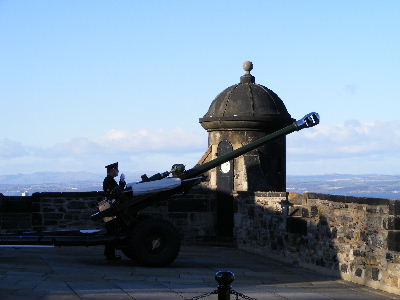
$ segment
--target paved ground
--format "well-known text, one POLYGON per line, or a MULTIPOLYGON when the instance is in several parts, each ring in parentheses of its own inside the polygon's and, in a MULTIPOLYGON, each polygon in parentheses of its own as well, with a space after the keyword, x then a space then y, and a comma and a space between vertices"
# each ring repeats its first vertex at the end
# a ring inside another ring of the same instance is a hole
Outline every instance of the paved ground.
MULTIPOLYGON (((65 300, 70 299, 131 299, 172 300, 187 299, 213 290, 217 287, 213 276, 218 270, 227 269, 234 272, 236 278, 232 285, 235 290, 259 300, 280 300, 287 299, 306 300, 359 299, 367 300, 400 299, 400 297, 311 272, 298 267, 287 265, 231 248, 197 246, 183 248, 177 260, 169 268, 143 268, 126 259, 113 263, 106 262, 102 256, 103 247, 37 248, 22 248, 18 249, 0 248, 0 300, 41 299, 65 300)), ((216 294, 203 299, 217 299, 216 294)))

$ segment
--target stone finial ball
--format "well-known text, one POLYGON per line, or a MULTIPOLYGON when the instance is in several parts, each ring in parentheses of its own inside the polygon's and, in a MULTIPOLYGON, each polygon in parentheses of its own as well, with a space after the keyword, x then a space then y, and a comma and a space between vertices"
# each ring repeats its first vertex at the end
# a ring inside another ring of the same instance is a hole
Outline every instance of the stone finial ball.
POLYGON ((253 63, 251 61, 247 61, 243 63, 243 68, 246 72, 250 72, 253 68, 253 63))

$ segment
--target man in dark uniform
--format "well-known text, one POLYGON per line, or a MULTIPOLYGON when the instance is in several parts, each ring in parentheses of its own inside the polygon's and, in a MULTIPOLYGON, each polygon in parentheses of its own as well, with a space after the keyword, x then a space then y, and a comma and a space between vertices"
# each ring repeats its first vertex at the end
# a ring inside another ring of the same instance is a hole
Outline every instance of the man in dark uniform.
POLYGON ((119 172, 118 167, 118 162, 111 164, 104 167, 107 169, 107 175, 104 180, 103 183, 103 189, 106 195, 106 196, 109 200, 113 199, 120 194, 123 189, 124 189, 126 185, 125 178, 124 174, 121 174, 119 185, 114 178, 118 176, 119 172))
MULTIPOLYGON (((118 162, 105 166, 107 170, 107 175, 103 182, 103 190, 108 201, 117 201, 120 194, 126 186, 125 178, 124 174, 121 174, 120 179, 118 184, 114 178, 118 176, 119 172, 118 167, 118 162)), ((122 257, 115 255, 115 245, 111 242, 105 244, 104 254, 107 260, 117 260, 122 257)), ((105 223, 105 225, 108 234, 116 234, 119 230, 119 221, 116 217, 111 220, 105 223)))

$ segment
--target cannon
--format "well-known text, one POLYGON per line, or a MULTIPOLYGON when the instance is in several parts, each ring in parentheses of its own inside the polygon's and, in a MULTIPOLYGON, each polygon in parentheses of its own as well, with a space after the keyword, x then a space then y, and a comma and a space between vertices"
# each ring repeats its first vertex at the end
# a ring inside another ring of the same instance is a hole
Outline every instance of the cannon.
POLYGON ((84 230, 31 233, 20 235, 11 234, 0 236, 0 245, 28 245, 54 246, 77 245, 97 245, 111 242, 129 258, 142 265, 149 266, 166 266, 173 262, 179 253, 181 240, 178 231, 169 221, 153 218, 140 213, 141 210, 153 204, 167 199, 174 194, 184 193, 194 186, 200 184, 205 178, 204 173, 218 166, 250 151, 276 138, 319 124, 319 115, 313 112, 283 128, 256 140, 233 151, 205 163, 197 165, 187 171, 182 164, 175 164, 170 172, 166 172, 148 177, 143 174, 141 182, 128 184, 126 189, 119 194, 115 199, 102 201, 99 205, 98 211, 91 215, 91 219, 108 221, 112 220, 118 223, 118 230, 113 234, 107 233, 103 230, 84 230))
MULTIPOLYGON (((109 208, 98 212, 92 215, 92 219, 96 220, 113 216, 118 216, 128 228, 130 227, 131 233, 128 233, 130 243, 128 248, 121 248, 125 255, 148 265, 165 265, 171 263, 175 258, 179 251, 179 237, 172 225, 164 221, 147 219, 143 220, 138 219, 138 214, 139 210, 155 202, 167 199, 171 195, 181 192, 185 192, 195 185, 199 184, 204 178, 203 173, 250 151, 275 138, 277 138, 305 128, 312 127, 319 123, 319 115, 316 113, 310 113, 299 120, 279 130, 258 139, 231 152, 203 164, 195 166, 188 170, 184 170, 184 166, 180 164, 174 165, 172 169, 173 177, 160 178, 160 174, 156 174, 157 180, 151 181, 146 181, 135 184, 128 184, 128 189, 124 191, 119 200, 111 204, 109 208), (158 237, 152 240, 148 236, 158 237), (162 249, 169 254, 163 253, 162 249)), ((163 172, 165 177, 167 172, 163 172)))

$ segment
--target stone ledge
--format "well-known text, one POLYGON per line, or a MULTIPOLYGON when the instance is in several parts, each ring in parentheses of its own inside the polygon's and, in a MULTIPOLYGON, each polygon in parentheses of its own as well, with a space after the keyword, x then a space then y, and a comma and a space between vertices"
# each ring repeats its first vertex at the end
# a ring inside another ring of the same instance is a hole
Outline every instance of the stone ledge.
MULTIPOLYGON (((307 199, 320 200, 326 200, 334 202, 353 203, 358 204, 379 205, 388 205, 392 202, 397 200, 384 199, 382 198, 378 198, 356 197, 351 196, 333 195, 328 194, 312 193, 304 193, 304 194, 307 199)), ((399 207, 399 212, 400 210, 400 205, 399 207)))
POLYGON ((32 197, 39 198, 58 198, 62 197, 67 198, 77 198, 75 197, 82 198, 101 197, 105 196, 103 191, 92 191, 90 192, 48 192, 34 193, 33 192, 32 197))
POLYGON ((258 191, 254 192, 250 191, 235 191, 232 193, 236 193, 239 196, 246 196, 265 197, 281 197, 285 198, 287 197, 289 193, 287 192, 282 192, 264 191, 258 191))
POLYGON ((359 277, 347 274, 346 274, 341 273, 341 278, 347 281, 348 281, 366 286, 379 290, 385 291, 386 292, 395 294, 400 295, 400 288, 387 285, 383 284, 382 282, 378 281, 363 279, 359 277))

